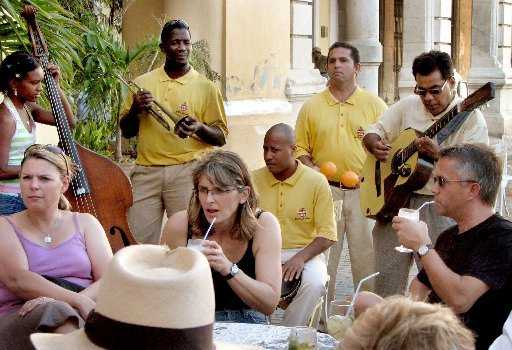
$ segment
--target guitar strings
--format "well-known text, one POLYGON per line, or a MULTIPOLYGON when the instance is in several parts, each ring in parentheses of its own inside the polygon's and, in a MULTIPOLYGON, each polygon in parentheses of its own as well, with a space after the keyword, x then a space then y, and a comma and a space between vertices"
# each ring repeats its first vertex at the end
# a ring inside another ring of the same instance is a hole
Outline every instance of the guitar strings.
POLYGON ((54 80, 48 70, 48 60, 46 56, 43 56, 42 61, 45 72, 45 80, 49 97, 52 103, 52 108, 57 129, 60 139, 65 152, 74 161, 78 168, 78 174, 71 182, 71 187, 76 199, 77 209, 81 212, 89 212, 97 217, 95 206, 89 194, 82 194, 78 193, 78 189, 86 187, 84 183, 85 177, 76 147, 71 136, 71 131, 65 114, 60 96, 58 96, 58 90, 54 80))

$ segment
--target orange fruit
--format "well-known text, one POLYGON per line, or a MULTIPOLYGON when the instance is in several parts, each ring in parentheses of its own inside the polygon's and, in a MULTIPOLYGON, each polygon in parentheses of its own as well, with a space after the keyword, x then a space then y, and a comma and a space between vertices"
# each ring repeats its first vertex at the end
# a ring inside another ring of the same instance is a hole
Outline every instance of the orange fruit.
POLYGON ((333 162, 329 161, 328 161, 320 164, 320 172, 326 176, 328 178, 333 178, 337 171, 337 167, 336 166, 333 162))
POLYGON ((341 184, 346 187, 349 188, 354 188, 358 185, 360 180, 358 175, 353 171, 350 171, 350 170, 343 173, 340 179, 341 184))

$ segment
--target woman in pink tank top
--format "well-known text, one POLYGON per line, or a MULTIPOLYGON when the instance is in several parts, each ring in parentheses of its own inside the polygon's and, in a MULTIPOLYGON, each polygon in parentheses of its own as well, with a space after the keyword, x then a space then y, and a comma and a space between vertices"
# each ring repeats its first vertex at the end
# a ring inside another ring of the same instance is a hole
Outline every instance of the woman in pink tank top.
POLYGON ((96 219, 89 214, 71 212, 69 203, 64 196, 75 171, 75 165, 58 147, 37 145, 27 148, 21 165, 20 180, 21 194, 27 209, 18 213, 0 218, 0 231, 2 235, 0 242, 0 349, 32 349, 29 338, 30 334, 37 331, 50 332, 68 332, 82 326, 85 318, 95 306, 98 282, 112 256, 112 252, 102 227, 96 219))

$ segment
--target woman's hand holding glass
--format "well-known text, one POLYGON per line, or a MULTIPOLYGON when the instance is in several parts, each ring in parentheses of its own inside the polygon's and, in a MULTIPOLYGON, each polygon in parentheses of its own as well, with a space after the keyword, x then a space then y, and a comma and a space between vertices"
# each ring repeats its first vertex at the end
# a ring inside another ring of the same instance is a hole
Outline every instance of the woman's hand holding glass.
POLYGON ((222 247, 215 241, 209 240, 204 240, 202 245, 203 249, 202 252, 206 257, 211 267, 216 271, 222 275, 226 276, 230 273, 231 267, 233 264, 224 254, 222 247))

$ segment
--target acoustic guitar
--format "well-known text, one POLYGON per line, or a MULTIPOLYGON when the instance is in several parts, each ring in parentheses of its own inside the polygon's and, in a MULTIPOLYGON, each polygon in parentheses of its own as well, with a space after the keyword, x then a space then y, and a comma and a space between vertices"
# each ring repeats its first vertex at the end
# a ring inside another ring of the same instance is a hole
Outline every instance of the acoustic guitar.
POLYGON ((489 82, 465 99, 460 106, 455 106, 432 125, 423 133, 410 128, 404 130, 391 145, 390 154, 387 160, 383 162, 376 159, 373 155, 369 154, 363 167, 360 189, 361 201, 361 209, 364 216, 388 223, 398 213, 399 209, 406 206, 413 192, 425 186, 431 175, 433 168, 434 160, 426 156, 419 154, 414 142, 419 137, 426 136, 430 138, 436 137, 439 145, 457 128, 450 130, 450 127, 445 128, 450 122, 463 123, 468 114, 477 107, 493 99, 495 94, 495 84, 489 82))

